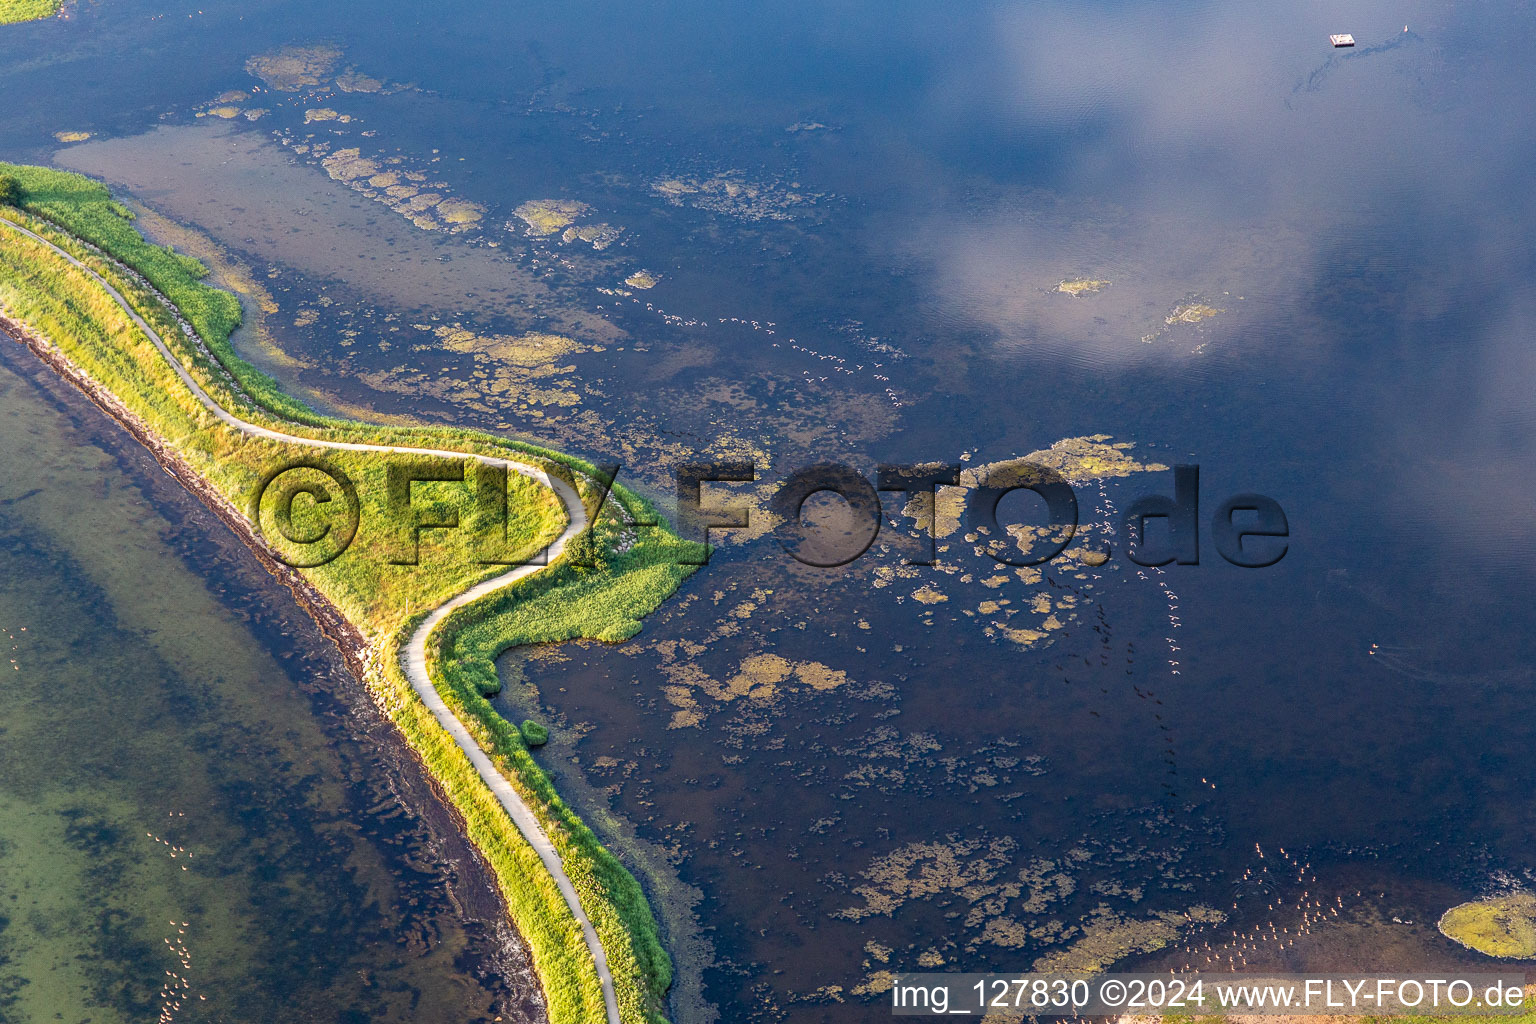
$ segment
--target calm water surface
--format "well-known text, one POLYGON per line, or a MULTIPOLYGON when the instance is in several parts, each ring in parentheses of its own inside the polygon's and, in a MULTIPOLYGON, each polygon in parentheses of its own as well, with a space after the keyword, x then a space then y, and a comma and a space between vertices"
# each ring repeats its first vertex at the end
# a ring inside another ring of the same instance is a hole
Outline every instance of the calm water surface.
POLYGON ((0 634, 6 646, 0 785, 0 1018, 6 1021, 539 1020, 543 1007, 524 952, 499 923, 505 910, 411 757, 375 713, 331 646, 231 535, 111 423, 9 340, 0 351, 0 542, 6 570, 0 582, 0 634))
MULTIPOLYGON (((1536 419, 1530 396, 1532 145, 1513 113, 1530 108, 1530 5, 1338 4, 1269 11, 1103 4, 523 4, 227 4, 183 9, 130 0, 77 6, 70 19, 0 34, 0 152, 101 175, 134 196, 150 234, 205 256, 248 303, 242 351, 317 405, 357 415, 470 423, 622 462, 633 484, 667 502, 673 465, 703 457, 755 458, 766 491, 808 461, 992 463, 1098 434, 1140 466, 1200 463, 1205 514, 1229 494, 1257 490, 1283 503, 1293 532, 1286 559, 1264 571, 1227 566, 1206 537, 1202 564, 1141 572, 1116 551, 1104 567, 1059 562, 1038 578, 1000 571, 955 530, 937 568, 906 568, 914 522, 897 508, 871 554, 835 572, 795 565, 759 529, 733 539, 630 644, 519 652, 503 659, 505 709, 556 724, 546 760, 566 791, 646 880, 680 965, 672 1012, 679 1021, 876 1021, 886 972, 1112 962, 1203 966, 1215 934, 1299 922, 1298 901, 1328 905, 1300 940, 1263 944, 1248 963, 1336 970, 1471 964, 1432 927, 1447 905, 1532 878, 1531 580, 1536 419), (532 237, 516 211, 532 200, 563 200, 572 231, 532 237), (506 339, 533 331, 571 338, 538 359, 506 339), (1075 297, 1057 289, 1068 279, 1108 283, 1075 297), (1326 36, 1343 30, 1361 45, 1335 52, 1326 36)), ((1140 494, 1172 491, 1170 472, 1081 473, 1083 519, 1106 524, 1140 494)))

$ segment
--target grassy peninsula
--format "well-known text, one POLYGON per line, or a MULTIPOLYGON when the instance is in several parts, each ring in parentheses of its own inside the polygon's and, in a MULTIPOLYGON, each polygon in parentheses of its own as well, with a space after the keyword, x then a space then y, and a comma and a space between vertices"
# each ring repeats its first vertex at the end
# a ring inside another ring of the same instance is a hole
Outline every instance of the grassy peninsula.
POLYGON ((62 6, 63 0, 0 0, 0 25, 45 19, 55 16, 62 6))
MULTIPOLYGON (((635 527, 659 519, 643 500, 617 485, 587 534, 550 567, 454 611, 429 638, 426 668, 438 693, 534 813, 554 847, 604 948, 624 1024, 660 1021, 672 968, 637 881, 560 798, 528 747, 540 734, 504 720, 485 699, 499 688, 493 659, 512 645, 583 638, 620 642, 640 630, 640 619, 679 587, 693 551, 664 526, 635 527)), ((606 1017, 593 957, 557 885, 461 749, 422 703, 401 666, 402 647, 434 608, 507 567, 478 563, 471 529, 423 531, 419 565, 393 564, 396 540, 385 519, 386 453, 326 450, 325 461, 355 481, 362 509, 356 541, 326 565, 298 570, 304 581, 339 613, 362 640, 356 659, 375 698, 425 762, 497 876, 513 921, 530 948, 555 1024, 594 1024, 606 1017)), ((0 216, 49 239, 111 283, 172 350, 174 357, 223 409, 250 423, 304 439, 431 448, 520 462, 573 484, 590 511, 595 503, 594 467, 560 453, 474 431, 441 426, 379 427, 323 416, 296 400, 236 355, 228 339, 241 320, 237 299, 206 284, 200 262, 146 241, 103 186, 79 175, 0 163, 0 216)), ((98 282, 38 242, 0 224, 0 311, 52 346, 116 404, 119 419, 133 420, 246 520, 271 468, 314 457, 316 449, 240 432, 213 415, 98 282)), ((530 555, 561 534, 568 521, 560 498, 535 479, 508 474, 505 553, 530 555)), ((423 483, 413 506, 425 518, 473 525, 480 512, 463 483, 423 483)))

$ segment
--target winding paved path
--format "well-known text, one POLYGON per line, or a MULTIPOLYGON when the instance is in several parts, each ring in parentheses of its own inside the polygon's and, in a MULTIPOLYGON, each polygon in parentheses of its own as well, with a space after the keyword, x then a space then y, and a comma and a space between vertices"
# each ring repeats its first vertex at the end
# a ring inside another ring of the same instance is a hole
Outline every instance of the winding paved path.
MULTIPOLYGON (((606 954, 554 847, 529 806, 502 775, 437 692, 427 672, 426 649, 430 635, 453 611, 543 569, 544 565, 523 565, 473 586, 435 609, 410 636, 401 664, 412 687, 443 728, 460 747, 551 874, 580 926, 595 964, 605 1004, 608 1024, 621 1024, 606 954)), ((244 421, 220 406, 197 382, 152 327, 132 307, 112 284, 86 264, 44 237, 0 215, 0 223, 44 245, 97 282, 153 344, 201 404, 222 423, 246 435, 314 448, 478 459, 537 480, 555 491, 565 508, 569 524, 548 549, 548 562, 554 562, 568 541, 587 527, 588 518, 580 497, 571 485, 520 462, 445 450, 329 441, 292 435, 244 421)))

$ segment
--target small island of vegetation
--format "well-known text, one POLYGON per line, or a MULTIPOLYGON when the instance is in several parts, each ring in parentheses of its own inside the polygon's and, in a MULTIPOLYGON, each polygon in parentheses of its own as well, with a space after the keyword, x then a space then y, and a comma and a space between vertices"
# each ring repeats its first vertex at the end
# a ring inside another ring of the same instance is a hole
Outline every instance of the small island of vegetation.
POLYGON ((0 0, 0 25, 47 19, 56 15, 62 7, 63 0, 0 0))
POLYGON ((1448 937, 1464 946, 1493 957, 1504 959, 1536 959, 1536 894, 1524 891, 1517 891, 1506 895, 1461 904, 1446 911, 1438 923, 1439 930, 1448 937))

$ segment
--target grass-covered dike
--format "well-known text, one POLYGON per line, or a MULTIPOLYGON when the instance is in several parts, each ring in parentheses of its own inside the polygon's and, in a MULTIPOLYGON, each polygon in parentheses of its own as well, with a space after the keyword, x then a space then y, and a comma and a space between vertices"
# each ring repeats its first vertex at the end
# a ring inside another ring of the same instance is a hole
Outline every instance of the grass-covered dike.
MULTIPOLYGON (((494 658, 513 645, 585 638, 618 642, 638 632, 641 618, 669 596, 691 570, 684 556, 696 554, 664 526, 634 528, 657 517, 641 498, 616 485, 589 532, 549 567, 453 612, 428 639, 428 673, 436 690, 535 814, 555 848, 602 943, 625 1024, 661 1020, 672 968, 640 885, 560 797, 530 751, 543 732, 504 720, 485 699, 499 687, 494 658)), ((360 649, 354 658, 376 700, 416 750, 497 875, 514 924, 527 942, 556 1024, 592 1024, 606 1017, 593 959, 555 882, 462 751, 419 699, 401 665, 402 646, 433 609, 506 567, 477 563, 469 529, 426 531, 419 566, 393 564, 385 516, 386 453, 326 450, 324 459, 356 482, 362 508, 358 538, 341 556, 321 567, 298 570, 304 582, 357 633, 360 649)), ((474 431, 438 426, 384 427, 326 417, 303 405, 235 354, 229 340, 241 317, 237 299, 205 283, 200 262, 146 241, 102 185, 72 173, 0 163, 0 215, 48 239, 112 283, 220 407, 252 424, 314 440, 425 447, 517 461, 573 483, 592 510, 594 467, 560 453, 474 431)), ((238 432, 212 414, 98 282, 34 239, 0 226, 0 312, 24 335, 87 379, 94 397, 166 459, 189 466, 226 519, 248 513, 260 484, 273 467, 316 455, 313 448, 238 432)), ((508 476, 506 545, 525 555, 538 551, 566 529, 565 509, 553 491, 529 477, 508 476)), ((416 510, 470 524, 478 509, 463 483, 417 484, 416 510)))

